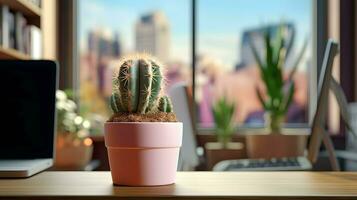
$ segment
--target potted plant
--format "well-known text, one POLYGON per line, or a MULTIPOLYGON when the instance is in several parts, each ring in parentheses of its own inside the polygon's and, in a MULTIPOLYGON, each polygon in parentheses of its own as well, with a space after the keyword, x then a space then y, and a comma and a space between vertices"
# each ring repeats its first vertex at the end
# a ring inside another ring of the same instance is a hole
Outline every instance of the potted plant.
POLYGON ((215 124, 215 133, 217 137, 217 142, 210 142, 205 144, 206 153, 207 159, 207 165, 208 169, 212 169, 215 164, 222 160, 237 159, 245 157, 244 144, 236 142, 231 142, 233 135, 235 131, 234 122, 233 120, 236 108, 234 103, 229 102, 226 97, 221 97, 212 107, 212 113, 214 118, 215 124))
POLYGON ((295 88, 293 78, 299 63, 304 54, 307 44, 306 40, 303 47, 299 53, 297 59, 293 64, 292 69, 286 80, 284 78, 283 69, 286 62, 286 57, 290 52, 294 39, 294 37, 287 48, 284 32, 286 34, 285 28, 282 24, 278 30, 276 38, 272 39, 270 30, 264 31, 265 57, 261 58, 255 45, 253 40, 250 40, 250 44, 253 54, 261 73, 260 74, 266 89, 266 95, 265 97, 257 87, 256 92, 262 106, 266 112, 265 115, 265 122, 267 127, 269 127, 267 134, 257 135, 251 135, 247 136, 247 143, 248 155, 251 157, 276 157, 297 156, 297 154, 302 154, 305 147, 305 140, 306 136, 296 135, 284 135, 281 130, 287 112, 290 105, 293 100, 295 88), (272 144, 274 144, 274 148, 270 148, 272 144))
POLYGON ((58 90, 56 93, 57 124, 57 137, 56 144, 55 167, 56 169, 67 170, 83 170, 88 163, 91 159, 93 150, 92 141, 88 136, 89 135, 88 131, 90 127, 90 122, 84 119, 76 113, 77 106, 69 97, 64 91, 58 90))
POLYGON ((227 148, 228 144, 231 140, 232 137, 234 133, 234 126, 233 119, 235 111, 235 105, 234 103, 230 103, 226 98, 227 97, 223 97, 217 101, 212 107, 212 111, 215 123, 215 128, 218 141, 221 143, 223 148, 227 148))
POLYGON ((113 93, 110 100, 110 106, 114 114, 111 117, 105 124, 105 142, 108 152, 109 161, 113 183, 117 185, 142 186, 164 185, 174 183, 176 174, 179 153, 182 140, 182 123, 177 121, 169 97, 163 95, 163 66, 149 55, 136 55, 123 58, 118 64, 119 69, 115 70, 113 82, 113 93))

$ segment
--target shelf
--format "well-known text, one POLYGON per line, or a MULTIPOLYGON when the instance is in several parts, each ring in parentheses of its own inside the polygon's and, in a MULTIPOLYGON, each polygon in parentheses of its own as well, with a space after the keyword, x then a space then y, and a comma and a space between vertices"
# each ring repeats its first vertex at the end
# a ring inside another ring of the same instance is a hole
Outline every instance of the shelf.
POLYGON ((0 59, 4 59, 17 60, 24 60, 31 59, 31 57, 30 56, 18 51, 14 49, 12 49, 0 47, 0 59))
POLYGON ((38 27, 40 27, 41 23, 41 8, 40 8, 37 6, 26 0, 0 0, 0 5, 7 5, 12 10, 21 12, 26 18, 27 19, 29 24, 32 24, 38 27))

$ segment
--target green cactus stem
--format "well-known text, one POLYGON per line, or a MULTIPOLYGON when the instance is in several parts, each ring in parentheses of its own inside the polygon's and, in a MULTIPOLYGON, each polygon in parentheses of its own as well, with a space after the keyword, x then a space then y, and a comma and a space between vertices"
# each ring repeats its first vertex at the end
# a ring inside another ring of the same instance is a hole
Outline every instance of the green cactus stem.
POLYGON ((165 96, 161 97, 159 101, 159 105, 158 109, 163 112, 167 112, 168 113, 173 112, 173 107, 171 101, 168 96, 165 96))
MULTIPOLYGON (((138 57, 124 59, 119 67, 118 75, 115 76, 113 82, 113 93, 110 100, 111 109, 115 113, 123 112, 145 114, 151 112, 151 113, 161 109, 159 107, 159 102, 163 81, 162 65, 148 56, 140 56, 138 57)), ((172 108, 171 102, 168 97, 164 97, 167 105, 164 110, 171 112, 172 108)))

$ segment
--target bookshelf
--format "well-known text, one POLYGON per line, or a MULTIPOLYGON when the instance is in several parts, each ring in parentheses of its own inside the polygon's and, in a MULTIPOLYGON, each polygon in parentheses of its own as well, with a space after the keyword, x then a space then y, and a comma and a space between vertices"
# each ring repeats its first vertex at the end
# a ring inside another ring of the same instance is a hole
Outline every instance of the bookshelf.
POLYGON ((28 20, 29 24, 32 24, 38 27, 40 27, 41 23, 41 10, 38 6, 34 5, 26 0, 0 0, 0 5, 5 5, 9 6, 10 9, 21 12, 28 20))
MULTIPOLYGON (((32 3, 27 0, 0 0, 0 5, 5 5, 9 7, 12 11, 19 12, 26 18, 27 22, 29 25, 33 25, 39 28, 41 28, 41 8, 38 6, 32 3)), ((20 60, 31 59, 31 56, 21 52, 13 48, 6 48, 0 45, 0 59, 18 59, 20 60)))
POLYGON ((30 56, 16 50, 11 48, 4 48, 0 47, 0 59, 18 60, 22 60, 31 59, 31 57, 30 56))

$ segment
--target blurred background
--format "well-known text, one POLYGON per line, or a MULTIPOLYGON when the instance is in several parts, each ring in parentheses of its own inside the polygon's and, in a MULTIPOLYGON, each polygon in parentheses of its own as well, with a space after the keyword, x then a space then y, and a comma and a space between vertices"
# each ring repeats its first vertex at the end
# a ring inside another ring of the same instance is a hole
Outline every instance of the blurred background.
MULTIPOLYGON (((283 68, 283 79, 287 80, 301 49, 306 45, 292 81, 295 85, 293 98, 282 123, 283 130, 305 138, 302 146, 291 146, 293 154, 301 154, 300 150, 308 142, 309 128, 316 107, 317 89, 317 82, 327 37, 340 42, 340 55, 335 63, 333 75, 340 82, 350 103, 357 99, 356 61, 354 57, 356 46, 356 13, 357 3, 352 0, 219 0, 178 0, 174 1, 160 0, 51 0, 34 1, 30 0, 25 3, 32 13, 24 12, 24 19, 38 31, 32 34, 39 40, 31 43, 36 46, 32 52, 23 51, 15 45, 6 47, 28 58, 41 58, 58 60, 61 67, 59 99, 64 101, 58 108, 64 112, 60 122, 63 126, 57 128, 63 137, 58 143, 58 150, 73 149, 63 154, 62 164, 57 164, 57 169, 96 170, 109 170, 103 136, 103 124, 112 114, 108 105, 109 98, 112 92, 112 76, 116 61, 124 56, 135 53, 150 53, 165 64, 166 83, 165 91, 169 92, 174 84, 185 83, 189 92, 190 107, 193 124, 191 145, 195 150, 195 156, 199 161, 189 170, 210 170, 217 162, 227 159, 249 158, 250 154, 246 141, 247 135, 260 133, 267 125, 266 111, 259 100, 256 89, 260 91, 264 97, 268 95, 253 53, 250 44, 254 43, 260 55, 265 54, 264 33, 269 32, 272 37, 276 37, 283 28, 286 46, 289 50, 283 68), (236 144, 233 149, 217 147, 217 131, 212 109, 216 102, 223 97, 234 105, 233 125, 235 130, 229 141, 236 144), (65 157, 69 155, 79 155, 70 163, 65 157), (87 150, 75 150, 81 143, 87 150), (81 158, 85 154, 87 158, 79 163, 74 163, 81 158)), ((335 100, 331 95, 328 105, 328 128, 337 149, 353 149, 356 144, 348 135, 340 122, 339 111, 335 100)), ((322 157, 315 170, 328 169, 326 163, 322 157)), ((280 148, 273 145, 269 148, 280 148)))

